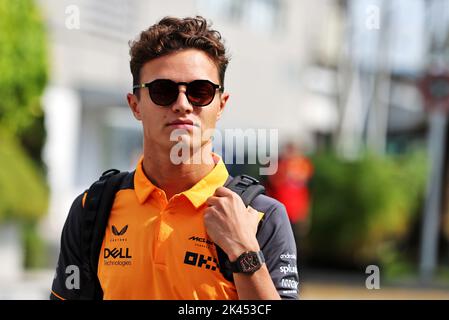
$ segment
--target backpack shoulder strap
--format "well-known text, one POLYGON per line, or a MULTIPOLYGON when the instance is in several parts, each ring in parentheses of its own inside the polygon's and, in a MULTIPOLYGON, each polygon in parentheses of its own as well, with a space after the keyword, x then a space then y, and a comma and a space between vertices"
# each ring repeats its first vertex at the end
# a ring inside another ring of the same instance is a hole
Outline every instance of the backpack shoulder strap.
POLYGON ((103 294, 101 288, 97 275, 99 256, 107 224, 116 193, 119 190, 122 180, 129 172, 121 172, 115 169, 111 169, 104 172, 100 178, 92 184, 87 193, 84 205, 82 236, 82 241, 81 246, 82 250, 83 272, 85 279, 81 294, 81 299, 102 299, 103 294))
POLYGON ((230 180, 225 186, 238 194, 242 199, 246 207, 252 202, 258 195, 265 193, 265 189, 263 185, 256 179, 250 176, 246 175, 239 175, 230 180))
MULTIPOLYGON (((233 178, 224 185, 224 186, 237 193, 242 199, 246 207, 259 195, 265 193, 265 189, 263 185, 256 179, 250 176, 246 175, 240 175, 233 178)), ((220 271, 227 280, 233 282, 233 274, 229 258, 225 252, 218 246, 216 244, 216 249, 217 253, 218 261, 220 271)))

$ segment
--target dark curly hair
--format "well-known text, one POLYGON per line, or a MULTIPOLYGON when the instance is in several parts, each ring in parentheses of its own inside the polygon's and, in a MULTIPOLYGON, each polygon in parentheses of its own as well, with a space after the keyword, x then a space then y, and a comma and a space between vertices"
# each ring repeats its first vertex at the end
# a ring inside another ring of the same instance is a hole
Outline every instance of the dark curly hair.
POLYGON ((220 81, 220 85, 224 86, 224 79, 225 73, 229 60, 220 34, 218 31, 211 29, 207 21, 201 16, 182 18, 166 17, 161 20, 144 31, 142 31, 138 39, 129 43, 130 47, 130 67, 133 78, 133 85, 139 84, 140 78, 140 70, 145 63, 153 59, 178 51, 191 48, 198 49, 204 52, 213 60, 217 67, 220 81))

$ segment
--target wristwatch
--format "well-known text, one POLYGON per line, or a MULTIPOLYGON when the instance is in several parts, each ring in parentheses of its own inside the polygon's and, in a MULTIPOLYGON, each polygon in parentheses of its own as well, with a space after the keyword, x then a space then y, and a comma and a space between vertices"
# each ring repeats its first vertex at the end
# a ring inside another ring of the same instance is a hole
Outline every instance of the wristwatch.
POLYGON ((255 252, 253 251, 247 251, 242 254, 238 257, 236 261, 231 262, 231 266, 232 272, 237 273, 251 274, 260 269, 265 262, 265 259, 262 251, 255 252))

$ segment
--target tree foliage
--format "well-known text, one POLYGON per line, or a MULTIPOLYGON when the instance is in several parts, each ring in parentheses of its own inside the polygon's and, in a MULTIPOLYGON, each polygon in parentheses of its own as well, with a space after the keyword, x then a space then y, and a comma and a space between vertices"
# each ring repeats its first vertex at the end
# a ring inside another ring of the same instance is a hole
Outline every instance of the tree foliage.
POLYGON ((47 81, 47 61, 46 34, 45 25, 37 7, 33 0, 0 0, 0 220, 11 219, 26 221, 35 221, 46 212, 48 198, 48 192, 41 168, 39 168, 41 150, 44 136, 43 127, 43 115, 40 103, 41 96, 47 81))
POLYGON ((362 266, 373 262, 383 264, 386 251, 403 241, 410 231, 412 225, 417 219, 424 195, 427 167, 427 161, 424 151, 415 151, 401 156, 394 156, 382 157, 371 154, 366 154, 357 161, 344 161, 331 154, 320 154, 313 157, 315 172, 311 187, 313 199, 311 217, 311 229, 306 242, 310 256, 317 260, 331 264, 362 266))
POLYGON ((12 133, 18 133, 30 126, 34 119, 41 114, 40 97, 47 81, 47 71, 45 25, 37 8, 32 0, 0 0, 0 119, 0 127, 5 128, 12 133))
POLYGON ((48 199, 48 192, 43 175, 18 142, 11 134, 3 133, 0 137, 0 220, 7 220, 35 221, 46 212, 48 199))

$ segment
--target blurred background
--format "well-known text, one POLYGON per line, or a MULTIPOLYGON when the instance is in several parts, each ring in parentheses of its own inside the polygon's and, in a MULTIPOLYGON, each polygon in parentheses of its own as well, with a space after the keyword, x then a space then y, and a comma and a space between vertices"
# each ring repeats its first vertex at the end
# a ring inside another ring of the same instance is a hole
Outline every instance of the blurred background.
MULTIPOLYGON (((107 169, 132 170, 141 151, 142 134, 139 122, 135 121, 126 104, 126 94, 133 84, 129 68, 128 41, 163 17, 202 15, 213 22, 213 27, 221 32, 231 56, 224 86, 231 95, 226 111, 219 124, 219 129, 237 128, 278 129, 279 147, 271 152, 279 153, 278 172, 272 176, 259 176, 259 164, 227 164, 230 174, 247 173, 257 177, 266 185, 268 193, 286 205, 298 245, 301 298, 306 299, 449 299, 449 197, 447 112, 449 108, 449 0, 164 0, 97 0, 0 0, 0 262, 0 299, 47 299, 56 264, 61 230, 72 201, 107 169), (367 266, 379 267, 380 289, 368 289, 372 273, 367 266)), ((249 145, 245 153, 249 158, 254 149, 249 145)))

